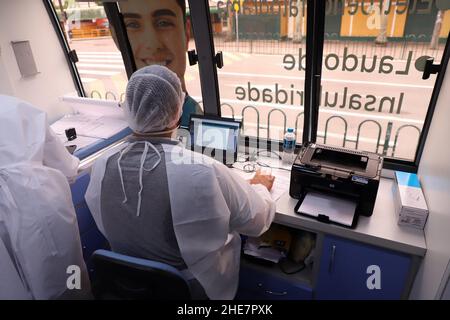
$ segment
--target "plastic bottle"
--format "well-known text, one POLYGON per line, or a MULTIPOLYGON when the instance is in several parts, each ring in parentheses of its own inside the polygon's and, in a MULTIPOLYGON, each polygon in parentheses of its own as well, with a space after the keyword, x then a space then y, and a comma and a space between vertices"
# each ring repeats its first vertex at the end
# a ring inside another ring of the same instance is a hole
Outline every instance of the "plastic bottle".
POLYGON ((284 164, 289 165, 293 164, 293 163, 295 159, 295 152, 294 154, 296 143, 296 137, 293 128, 288 128, 287 131, 284 136, 283 143, 283 152, 282 159, 284 164))

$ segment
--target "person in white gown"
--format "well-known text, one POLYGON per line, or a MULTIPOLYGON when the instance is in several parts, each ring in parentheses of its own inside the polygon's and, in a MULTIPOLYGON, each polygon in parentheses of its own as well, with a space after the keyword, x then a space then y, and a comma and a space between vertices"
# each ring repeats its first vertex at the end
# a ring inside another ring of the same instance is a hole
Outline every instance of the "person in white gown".
POLYGON ((0 95, 0 280, 0 299, 54 299, 91 298, 90 284, 82 253, 78 226, 67 178, 76 176, 78 168, 79 160, 68 153, 63 144, 53 132, 47 122, 46 113, 25 102, 13 97, 0 95))
MULTIPOLYGON (((108 152, 94 164, 89 185, 86 194, 86 201, 100 230, 109 241, 113 251, 132 256, 160 261, 172 265, 184 273, 194 289, 196 281, 209 299, 233 299, 238 287, 241 241, 240 234, 258 236, 267 230, 274 218, 275 204, 270 195, 269 191, 273 183, 274 177, 259 174, 249 183, 223 164, 203 155, 186 149, 171 137, 178 127, 181 118, 183 93, 179 78, 166 67, 154 65, 137 70, 130 79, 127 88, 124 109, 128 123, 134 134, 119 148, 108 152)), ((194 298, 201 298, 201 290, 193 294, 194 298)))

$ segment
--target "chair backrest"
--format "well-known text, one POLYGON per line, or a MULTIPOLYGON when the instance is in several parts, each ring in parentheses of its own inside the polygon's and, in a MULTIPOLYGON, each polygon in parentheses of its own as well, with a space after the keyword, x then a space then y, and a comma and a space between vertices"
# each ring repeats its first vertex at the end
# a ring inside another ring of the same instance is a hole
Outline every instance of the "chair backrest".
POLYGON ((168 300, 186 300, 191 299, 191 297, 188 283, 180 272, 175 268, 169 265, 163 263, 150 260, 132 257, 101 249, 94 252, 92 256, 92 260, 94 264, 97 280, 93 285, 93 290, 94 296, 98 299, 145 299, 168 300))

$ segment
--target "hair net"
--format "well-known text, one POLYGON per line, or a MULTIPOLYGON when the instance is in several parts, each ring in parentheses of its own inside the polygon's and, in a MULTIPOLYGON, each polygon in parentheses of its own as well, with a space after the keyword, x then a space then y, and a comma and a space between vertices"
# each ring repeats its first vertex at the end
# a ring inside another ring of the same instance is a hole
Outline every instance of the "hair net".
POLYGON ((124 107, 125 116, 131 129, 136 132, 141 133, 158 132, 175 126, 178 122, 181 116, 184 96, 179 78, 175 73, 163 66, 155 65, 151 65, 140 69, 133 74, 128 82, 124 107))

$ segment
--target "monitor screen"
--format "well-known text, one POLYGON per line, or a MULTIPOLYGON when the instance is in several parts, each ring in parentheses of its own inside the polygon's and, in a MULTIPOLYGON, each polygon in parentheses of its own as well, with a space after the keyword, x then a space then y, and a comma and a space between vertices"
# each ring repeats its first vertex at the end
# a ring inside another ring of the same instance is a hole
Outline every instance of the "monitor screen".
POLYGON ((237 154, 239 139, 239 134, 241 123, 235 120, 227 118, 215 118, 204 116, 192 116, 190 126, 191 141, 193 146, 201 147, 203 151, 206 148, 210 150, 216 150, 215 154, 220 150, 232 155, 237 154))

